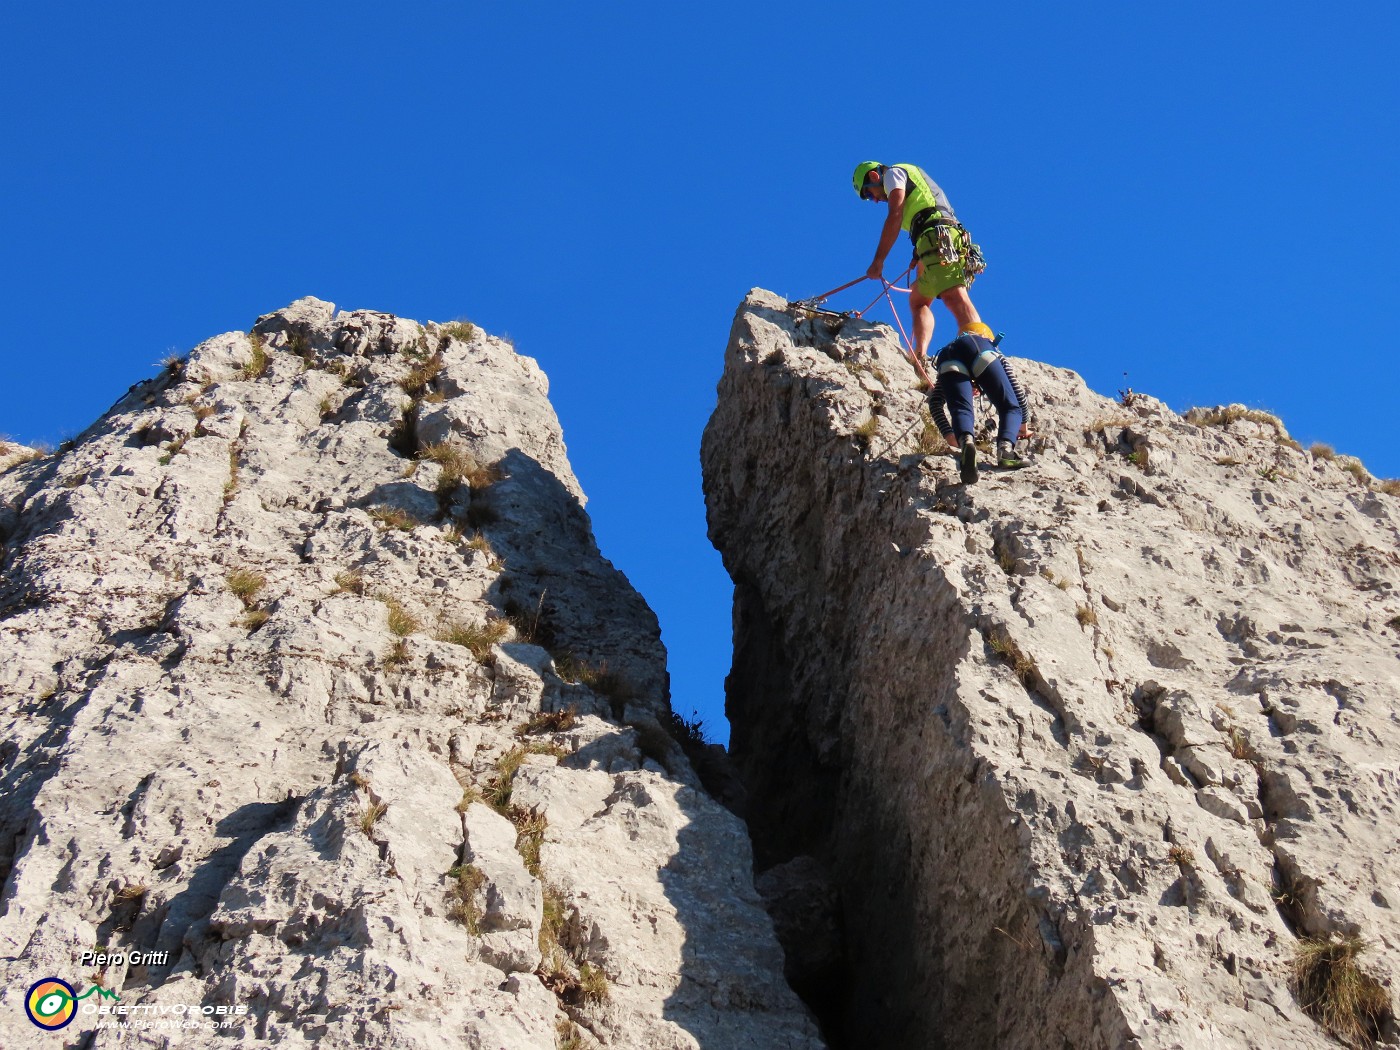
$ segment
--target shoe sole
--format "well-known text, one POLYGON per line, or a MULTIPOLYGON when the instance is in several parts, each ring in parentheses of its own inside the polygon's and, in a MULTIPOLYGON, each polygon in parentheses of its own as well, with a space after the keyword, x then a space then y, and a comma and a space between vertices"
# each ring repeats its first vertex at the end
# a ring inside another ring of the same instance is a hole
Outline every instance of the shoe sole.
POLYGON ((966 447, 962 451, 960 457, 960 473, 962 482, 968 485, 976 483, 978 479, 978 472, 976 460, 976 448, 966 447))

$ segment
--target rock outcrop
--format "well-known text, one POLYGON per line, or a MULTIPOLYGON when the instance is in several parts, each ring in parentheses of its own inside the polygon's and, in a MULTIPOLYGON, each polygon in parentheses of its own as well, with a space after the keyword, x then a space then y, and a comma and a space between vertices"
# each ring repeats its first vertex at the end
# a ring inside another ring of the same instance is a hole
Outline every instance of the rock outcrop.
POLYGON ((252 332, 216 336, 131 391, 95 426, 53 456, 7 446, 0 461, 0 702, 2 714, 0 823, 0 1046, 21 1047, 46 1038, 25 1015, 26 989, 44 977, 66 982, 80 998, 67 1036, 84 1046, 206 1047, 210 1045, 427 1048, 819 1048, 815 1025, 782 978, 782 954, 754 887, 745 827, 704 792, 675 738, 658 623, 643 601, 596 548, 539 366, 468 324, 430 325, 307 299, 260 319, 252 332))
POLYGON ((1396 1039, 1390 1004, 1400 936, 1400 499, 1374 489, 1356 465, 1299 449, 1273 417, 1235 407, 1179 417, 1153 398, 1125 391, 1119 403, 1092 393, 1074 372, 1017 359, 1041 441, 1036 466, 964 485, 922 418, 922 397, 888 327, 802 311, 758 290, 739 308, 702 454, 710 532, 735 583, 735 660, 727 688, 733 756, 745 779, 764 896, 778 896, 795 868, 799 898, 813 901, 827 882, 840 904, 802 919, 802 906, 772 902, 787 944, 812 966, 843 945, 810 996, 847 1048, 992 1050, 1147 1048, 1319 1048, 1338 1045, 1317 1019, 1326 1004, 1292 974, 1322 958, 1354 978, 1365 1002, 1353 1028, 1333 1017, 1332 1028, 1357 1045, 1396 1039))

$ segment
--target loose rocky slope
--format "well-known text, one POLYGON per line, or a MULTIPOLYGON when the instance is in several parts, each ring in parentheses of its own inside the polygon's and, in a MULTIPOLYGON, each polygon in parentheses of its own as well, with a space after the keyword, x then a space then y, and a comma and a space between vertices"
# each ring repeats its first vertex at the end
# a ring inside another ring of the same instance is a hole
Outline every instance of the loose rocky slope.
POLYGON ((1180 418, 1150 396, 1130 395, 1125 405, 1091 393, 1073 372, 1018 359, 1043 447, 1035 467, 960 485, 952 458, 931 454, 911 373, 889 328, 796 311, 776 296, 755 290, 738 311, 702 456, 711 536, 735 582, 735 661, 728 688, 733 754, 748 785, 757 858, 791 952, 789 965, 848 1048, 1318 1048, 1338 1045, 1299 1004, 1288 974, 1301 946, 1361 937, 1373 1008, 1354 1040, 1396 1039, 1388 1005, 1400 947, 1400 499, 1368 488, 1358 467, 1298 449, 1271 417, 1237 409, 1180 418), (811 906, 823 888, 836 906, 811 906))
POLYGON ((427 325, 307 299, 261 319, 252 332, 217 336, 130 393, 68 449, 38 459, 13 446, 0 451, 0 762, 4 790, 0 810, 0 1045, 203 1047, 212 1045, 429 1048, 818 1048, 815 1026, 782 978, 782 955, 754 889, 744 825, 706 795, 672 737, 664 656, 654 615, 596 548, 539 367, 470 325, 427 325), (149 1029, 97 1030, 100 1014, 82 1012, 62 1035, 43 1035, 24 1015, 25 990, 45 976, 70 982, 86 1007, 119 1005, 149 1029), (169 1028, 186 1014, 233 1020, 225 1031, 169 1028), (128 956, 123 963, 80 960, 92 948, 128 956), (89 994, 96 984, 120 994, 115 1004, 89 994))

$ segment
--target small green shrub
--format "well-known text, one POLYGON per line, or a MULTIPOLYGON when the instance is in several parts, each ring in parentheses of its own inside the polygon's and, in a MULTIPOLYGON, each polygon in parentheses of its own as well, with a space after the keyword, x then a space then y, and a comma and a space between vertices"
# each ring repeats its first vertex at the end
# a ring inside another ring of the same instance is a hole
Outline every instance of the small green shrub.
POLYGON ((1306 1013, 1347 1046, 1369 1048, 1374 1046, 1392 1016, 1389 994, 1378 981, 1361 970, 1356 961, 1370 947, 1365 941, 1351 936, 1339 941, 1304 939, 1296 947, 1291 966, 1290 986, 1299 1004, 1306 1013))

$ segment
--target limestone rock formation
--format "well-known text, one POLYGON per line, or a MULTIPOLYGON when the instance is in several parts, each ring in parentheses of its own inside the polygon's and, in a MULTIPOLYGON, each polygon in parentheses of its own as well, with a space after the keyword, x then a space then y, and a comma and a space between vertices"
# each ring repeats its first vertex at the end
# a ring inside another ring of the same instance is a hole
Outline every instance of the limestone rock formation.
MULTIPOLYGON (((33 1046, 42 1035, 25 1014, 26 990, 44 977, 66 982, 79 998, 68 1036, 85 1047, 312 1046, 525 1050, 561 1047, 696 1048, 822 1046, 811 1018, 782 979, 782 954, 754 887, 745 827, 703 791, 671 729, 664 655, 654 614, 596 548, 539 366, 469 324, 429 325, 304 298, 242 332, 216 336, 129 393, 73 444, 50 457, 7 446, 0 461, 0 773, 0 1047, 33 1046)), ((41 1003, 44 1018, 63 1003, 57 992, 41 1003)))
MULTIPOLYGON (((1397 1041, 1391 1008, 1400 947, 1400 502, 1353 464, 1296 447, 1276 419, 1235 406, 1179 417, 1154 398, 1126 392, 1120 403, 1092 393, 1072 371, 1017 359, 1041 445, 1035 467, 963 485, 932 428, 890 328, 803 311, 755 289, 737 313, 715 410, 701 447, 711 536, 735 582, 735 659, 727 690, 733 755, 745 780, 759 871, 818 866, 836 888, 844 962, 821 1009, 845 1048, 993 1050, 1132 1048, 1319 1048, 1339 1045, 1316 1018, 1325 1003, 1290 977, 1294 961, 1350 954, 1369 1004, 1346 1039, 1397 1041)), ((819 930, 786 935, 801 946, 833 942, 819 930)))

